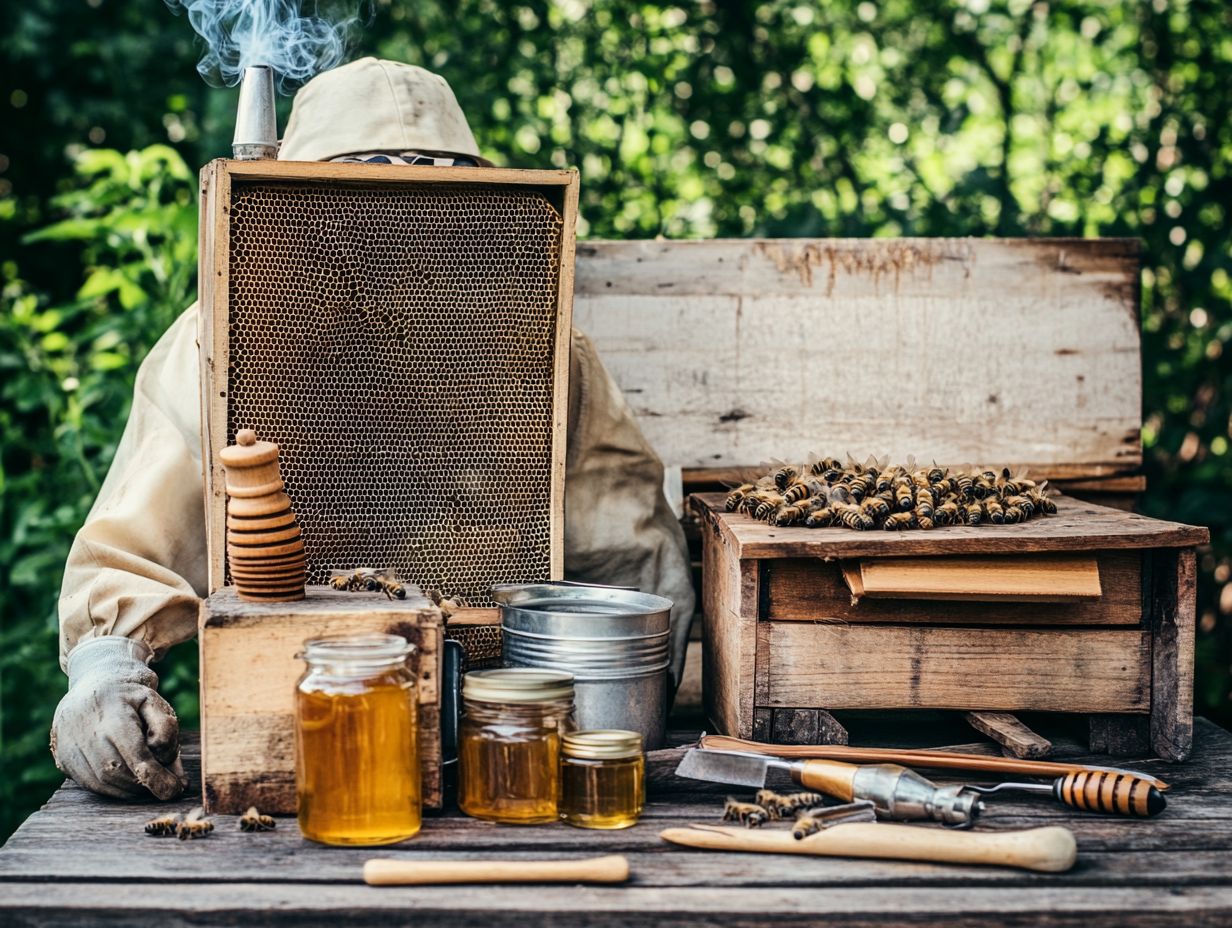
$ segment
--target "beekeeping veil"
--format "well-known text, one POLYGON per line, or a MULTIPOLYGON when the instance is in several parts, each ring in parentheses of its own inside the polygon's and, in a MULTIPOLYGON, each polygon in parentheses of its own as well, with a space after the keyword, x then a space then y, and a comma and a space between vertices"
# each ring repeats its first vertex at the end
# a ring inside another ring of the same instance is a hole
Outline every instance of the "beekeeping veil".
MULTIPOLYGON (((143 640, 157 656, 196 633, 197 599, 207 593, 196 309, 195 304, 164 335, 140 368, 131 416, 104 485, 69 554, 60 602, 61 658, 80 640, 109 634, 143 640)), ((678 682, 694 603, 683 533, 662 492, 663 467, 642 435, 618 386, 604 369, 589 339, 575 331, 571 341, 571 390, 566 475, 565 569, 570 578, 637 587, 673 599, 673 665, 678 682)), ((354 152, 407 151, 478 156, 475 140, 447 82, 419 68, 367 58, 320 75, 303 87, 297 96, 279 156, 283 160, 325 160, 354 152)))

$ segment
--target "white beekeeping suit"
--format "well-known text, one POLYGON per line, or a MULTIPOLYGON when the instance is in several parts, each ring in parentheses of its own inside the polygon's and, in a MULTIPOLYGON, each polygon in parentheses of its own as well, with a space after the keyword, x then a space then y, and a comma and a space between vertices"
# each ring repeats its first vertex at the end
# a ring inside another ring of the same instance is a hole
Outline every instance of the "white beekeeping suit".
MULTIPOLYGON (((186 784, 178 759, 178 728, 173 710, 156 692, 157 678, 147 663, 196 634, 198 602, 207 589, 196 309, 195 304, 161 338, 139 370, 131 414, 108 476, 69 554, 60 602, 60 663, 69 675, 69 690, 58 708, 52 730, 52 749, 61 770, 89 789, 114 796, 152 792, 161 799, 177 795, 186 784)), ((572 332, 566 487, 565 568, 572 579, 632 586, 672 599, 673 668, 678 681, 694 602, 683 534, 662 492, 663 467, 643 437, 621 393, 584 334, 572 332)), ((361 153, 386 153, 403 160, 421 155, 481 161, 471 132, 450 88, 441 77, 412 66, 366 58, 318 76, 298 92, 279 157, 284 160, 334 160, 361 153)))

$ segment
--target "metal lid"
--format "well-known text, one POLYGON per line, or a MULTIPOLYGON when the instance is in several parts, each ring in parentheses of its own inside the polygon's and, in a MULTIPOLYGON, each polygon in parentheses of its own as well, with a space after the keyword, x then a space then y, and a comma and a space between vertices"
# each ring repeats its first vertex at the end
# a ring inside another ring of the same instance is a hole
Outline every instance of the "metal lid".
POLYGON ((527 668, 505 668, 468 672, 463 679, 463 697, 489 702, 512 703, 538 703, 573 697, 574 689, 574 675, 568 672, 527 668))
POLYGON ((618 759, 639 757, 643 750, 643 739, 641 734, 630 730, 608 729, 598 729, 568 733, 562 736, 562 751, 565 756, 583 759, 618 759))
POLYGON ((376 633, 329 636, 304 641, 304 649, 297 657, 314 666, 326 664, 357 665, 375 667, 401 663, 415 650, 415 646, 399 635, 376 633))

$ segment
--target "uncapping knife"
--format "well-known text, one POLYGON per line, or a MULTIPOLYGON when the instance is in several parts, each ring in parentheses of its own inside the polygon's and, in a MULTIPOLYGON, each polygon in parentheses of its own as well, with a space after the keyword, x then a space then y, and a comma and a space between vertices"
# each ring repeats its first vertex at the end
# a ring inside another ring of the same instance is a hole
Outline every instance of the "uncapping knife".
POLYGON ((795 782, 803 786, 849 802, 858 799, 871 799, 881 817, 896 820, 915 820, 930 819, 954 826, 971 825, 983 807, 978 794, 962 786, 940 787, 910 769, 893 764, 857 765, 825 760, 787 761, 771 756, 695 748, 688 751, 676 770, 677 776, 756 788, 764 787, 770 768, 787 771, 795 782))

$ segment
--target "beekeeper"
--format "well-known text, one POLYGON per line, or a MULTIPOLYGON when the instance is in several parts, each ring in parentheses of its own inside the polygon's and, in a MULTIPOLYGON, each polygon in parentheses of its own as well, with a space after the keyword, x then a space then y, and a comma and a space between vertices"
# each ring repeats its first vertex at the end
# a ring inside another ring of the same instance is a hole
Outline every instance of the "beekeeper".
MULTIPOLYGON (((196 633, 199 599, 206 594, 207 568, 197 342, 197 305, 193 305, 158 342, 139 369, 131 414, 107 478, 69 553, 59 606, 61 665, 69 676, 69 689, 55 711, 50 746, 60 770, 91 791, 114 796, 152 794, 163 800, 179 794, 187 784, 179 761, 177 716, 157 691, 158 678, 147 664, 196 633)), ((663 494, 663 467, 643 437, 620 390, 603 367, 590 340, 575 330, 572 334, 566 489, 565 569, 570 578, 638 587, 671 598, 673 663, 678 681, 694 602, 683 533, 663 494)), ((484 161, 447 81, 418 67, 366 58, 317 76, 297 93, 279 156, 281 160, 472 164, 484 161)))

